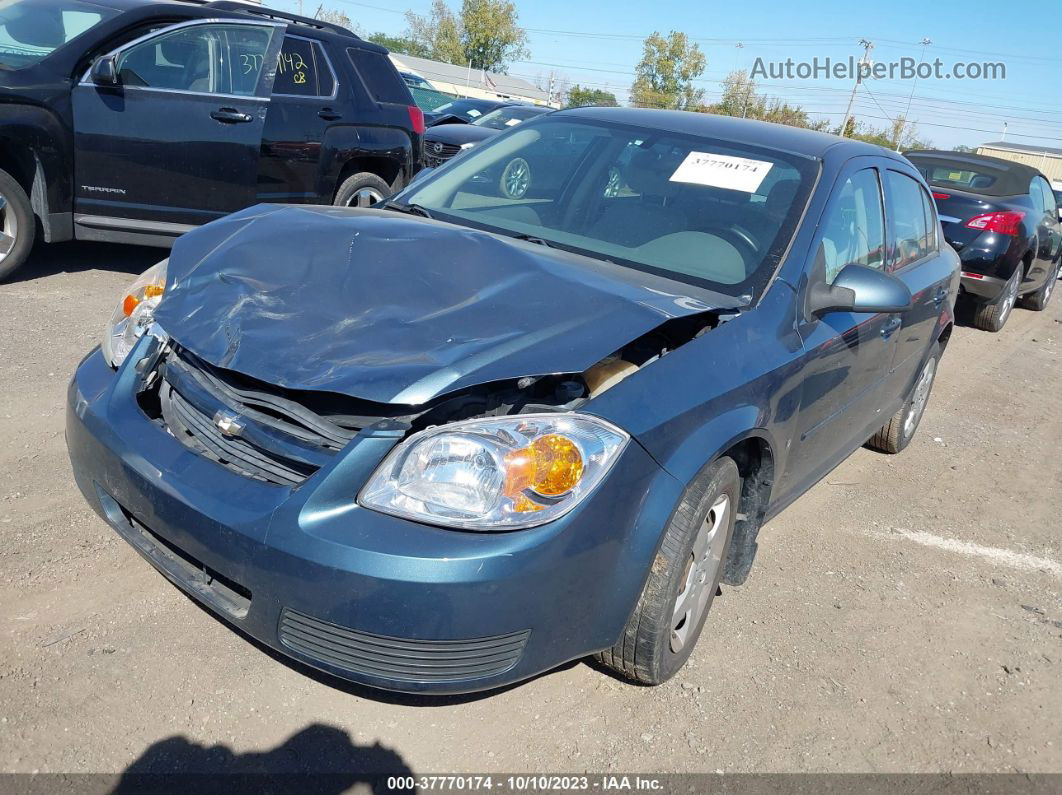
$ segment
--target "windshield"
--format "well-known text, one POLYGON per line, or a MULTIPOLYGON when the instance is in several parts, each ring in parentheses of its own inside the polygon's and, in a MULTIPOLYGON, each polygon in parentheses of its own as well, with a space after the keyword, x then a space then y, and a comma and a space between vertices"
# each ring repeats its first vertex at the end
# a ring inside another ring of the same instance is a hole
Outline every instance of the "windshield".
POLYGON ((548 110, 531 107, 507 106, 489 112, 472 122, 475 125, 500 130, 515 126, 523 121, 543 114, 548 110))
POLYGON ((441 115, 452 115, 460 117, 468 121, 472 121, 484 115, 486 111, 493 107, 492 103, 463 100, 458 100, 447 103, 436 108, 433 113, 441 115))
POLYGON ((569 116, 545 116, 529 121, 454 160, 447 167, 406 189, 395 200, 425 208, 435 218, 534 241, 697 284, 751 302, 767 284, 793 234, 818 170, 816 160, 736 142, 681 135, 654 129, 585 121, 569 116))
POLYGON ((11 69, 20 69, 42 60, 59 47, 102 21, 116 15, 115 10, 74 0, 8 0, 0 3, 0 67, 11 69))

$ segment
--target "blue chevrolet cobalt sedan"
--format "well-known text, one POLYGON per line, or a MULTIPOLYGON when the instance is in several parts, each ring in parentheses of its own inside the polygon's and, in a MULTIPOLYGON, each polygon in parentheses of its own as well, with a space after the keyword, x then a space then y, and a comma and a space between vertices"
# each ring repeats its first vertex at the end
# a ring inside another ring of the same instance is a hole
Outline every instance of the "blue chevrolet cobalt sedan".
POLYGON ((70 386, 67 436, 75 477, 89 504, 168 579, 242 631, 298 661, 365 685, 403 691, 458 692, 492 688, 588 655, 635 681, 655 684, 669 679, 692 654, 719 585, 738 586, 750 575, 762 526, 863 444, 895 454, 917 431, 949 335, 960 276, 957 255, 942 240, 934 203, 918 171, 900 156, 874 146, 800 129, 701 114, 627 109, 579 109, 531 119, 420 179, 377 209, 257 206, 191 231, 120 297, 99 347, 82 361, 70 386))

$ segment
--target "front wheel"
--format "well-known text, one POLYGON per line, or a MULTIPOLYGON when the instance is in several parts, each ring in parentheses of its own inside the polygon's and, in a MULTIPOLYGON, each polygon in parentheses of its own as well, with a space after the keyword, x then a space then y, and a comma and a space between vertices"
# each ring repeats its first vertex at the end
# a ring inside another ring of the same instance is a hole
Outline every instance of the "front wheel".
POLYGON ((1041 311, 1045 309, 1051 297, 1053 290, 1058 279, 1060 264, 1056 263, 1049 274, 1043 286, 1033 293, 1022 298, 1022 306, 1033 311, 1041 311))
POLYGON ((688 659, 697 641, 718 589, 733 531, 742 481, 733 459, 723 457, 712 463, 691 483, 665 529, 663 539, 638 602, 618 641, 612 648, 598 654, 597 661, 635 682, 656 685, 670 679, 688 659))
POLYGON ((0 170, 0 281, 10 275, 25 262, 32 248, 36 232, 36 223, 29 199, 20 184, 5 171, 0 170))
POLYGON ((910 396, 903 406, 868 442, 868 446, 885 453, 895 454, 905 449, 913 438, 925 411, 935 378, 941 352, 939 344, 935 344, 920 372, 910 396))

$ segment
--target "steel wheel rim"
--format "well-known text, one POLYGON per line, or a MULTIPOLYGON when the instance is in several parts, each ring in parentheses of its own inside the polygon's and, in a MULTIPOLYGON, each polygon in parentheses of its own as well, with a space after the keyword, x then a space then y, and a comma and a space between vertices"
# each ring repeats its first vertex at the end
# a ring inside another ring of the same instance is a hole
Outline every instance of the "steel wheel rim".
POLYGON ((6 258, 17 243, 18 235, 18 221, 9 200, 4 194, 0 193, 0 263, 6 258))
POLYGON ((730 520, 731 504, 729 495, 721 494, 717 498, 699 529, 684 571, 682 586, 675 600, 670 627, 670 647, 672 652, 677 653, 685 647, 710 602, 721 562, 730 520))
POLYGON ((925 365, 916 385, 909 410, 904 423, 904 434, 907 438, 914 432, 925 410, 935 375, 936 359, 932 359, 925 365))
POLYGON ((503 190, 509 198, 522 198, 528 190, 530 182, 530 167, 526 160, 519 158, 515 158, 506 167, 502 177, 503 190))
POLYGON ((1020 271, 1015 273, 1010 284, 1008 284, 1003 306, 1001 310, 1000 319, 1001 323, 1005 321, 1016 302, 1020 278, 1020 271))
POLYGON ((354 192, 345 205, 351 207, 370 207, 384 199, 383 194, 377 189, 370 187, 363 187, 354 192))
POLYGON ((1054 285, 1058 278, 1058 268, 1056 267, 1052 272, 1048 280, 1043 299, 1043 303, 1046 304, 1052 293, 1054 285))

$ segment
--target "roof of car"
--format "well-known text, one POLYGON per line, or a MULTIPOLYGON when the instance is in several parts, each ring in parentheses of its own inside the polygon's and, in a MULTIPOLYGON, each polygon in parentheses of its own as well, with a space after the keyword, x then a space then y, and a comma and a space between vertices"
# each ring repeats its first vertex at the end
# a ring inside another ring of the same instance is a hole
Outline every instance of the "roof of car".
POLYGON ((973 192, 988 195, 1018 195, 1028 191, 1030 180, 1036 176, 1044 176, 1039 170, 1029 165, 991 156, 940 150, 915 150, 903 153, 910 159, 915 160, 936 161, 941 164, 959 164, 994 171, 999 175, 991 190, 984 189, 973 192))
POLYGON ((362 40, 354 32, 339 25, 271 8, 254 3, 237 0, 84 0, 90 3, 119 11, 126 11, 148 7, 175 7, 193 8, 205 11, 215 10, 224 14, 233 14, 270 19, 292 25, 299 25, 312 28, 319 32, 339 35, 347 37, 358 42, 358 46, 364 46, 382 53, 387 51, 378 45, 362 40))
POLYGON ((894 159, 900 159, 896 154, 880 146, 821 132, 786 125, 699 112, 637 108, 585 107, 558 111, 558 115, 568 115, 660 129, 675 133, 739 141, 774 149, 783 150, 818 159, 822 158, 829 149, 832 154, 842 154, 849 157, 861 155, 885 156, 894 159))

